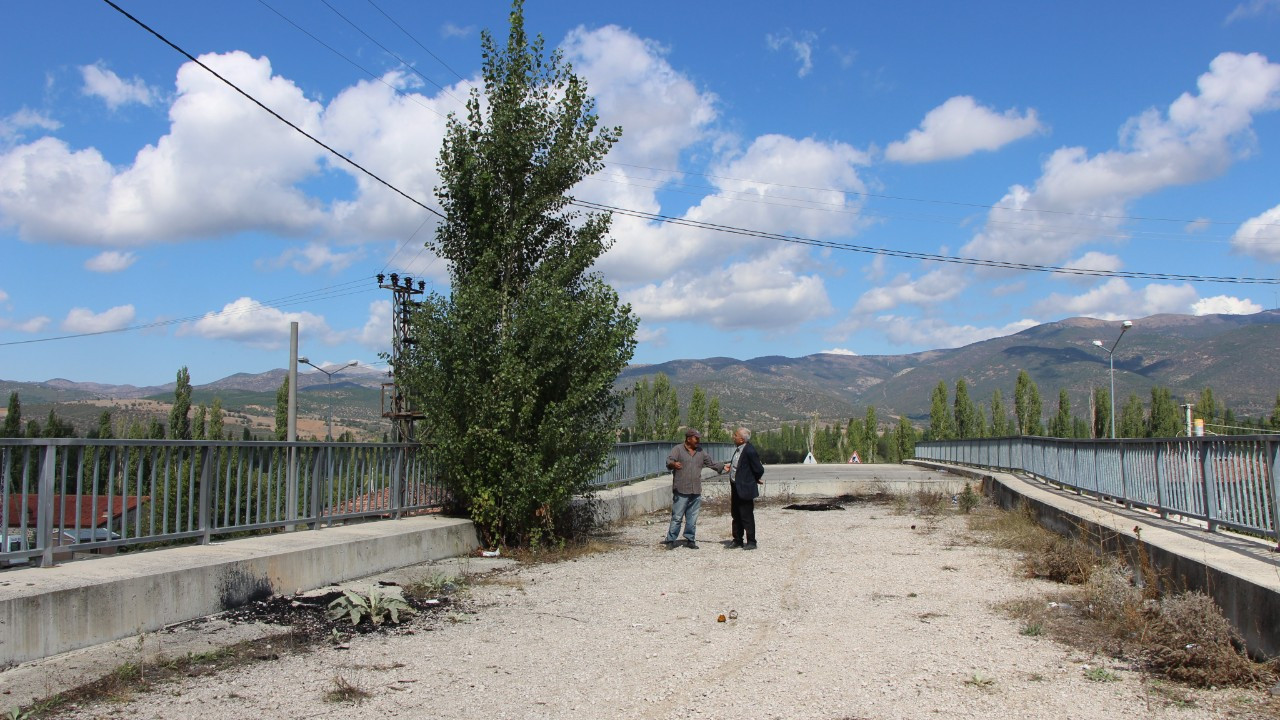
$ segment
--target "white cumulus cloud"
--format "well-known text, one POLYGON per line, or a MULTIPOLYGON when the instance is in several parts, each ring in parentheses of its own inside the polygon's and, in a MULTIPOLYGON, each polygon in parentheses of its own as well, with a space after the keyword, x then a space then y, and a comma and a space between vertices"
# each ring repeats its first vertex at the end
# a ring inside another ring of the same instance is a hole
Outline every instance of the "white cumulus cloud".
POLYGON ((363 345, 378 352, 389 351, 392 343, 392 302, 388 300, 378 300, 370 303, 368 309, 369 317, 359 332, 359 342, 363 345))
POLYGON ((133 265, 137 259, 136 254, 131 252, 111 251, 105 251, 87 260, 84 264, 85 268, 93 272, 106 273, 118 272, 126 269, 133 265))
POLYGON ((1033 310, 1040 315, 1054 318, 1082 316, 1108 320, 1122 320, 1164 313, 1184 314, 1190 311, 1197 298, 1196 290, 1188 284, 1174 285, 1151 283, 1139 289, 1132 288, 1123 278, 1113 278, 1080 295, 1072 296, 1054 293, 1035 305, 1033 310))
POLYGON ((885 150, 886 160, 905 163, 921 163, 963 157, 979 151, 992 151, 1043 129, 1033 108, 1022 113, 1012 108, 1002 113, 980 105, 971 96, 955 96, 928 112, 918 129, 910 131, 905 140, 890 143, 885 150))
POLYGON ((155 102, 156 94, 142 79, 123 80, 116 73, 98 64, 81 66, 81 71, 84 83, 82 90, 84 94, 99 97, 113 110, 122 105, 134 103, 150 106, 155 102))
POLYGON ((1036 320, 1022 319, 1000 326, 977 326, 969 324, 952 325, 937 317, 907 317, 891 315, 882 315, 875 318, 875 324, 882 329, 890 340, 898 345, 935 348, 956 348, 997 337, 1011 335, 1039 324, 1036 320))
POLYGON ((1220 295, 1199 300, 1192 304, 1192 314, 1198 316, 1214 314, 1247 315, 1261 312, 1263 307, 1252 300, 1220 295))
POLYGON ((72 308, 62 323, 62 327, 65 331, 80 333, 91 333, 113 331, 126 327, 132 323, 136 314, 134 305, 123 305, 110 308, 100 313, 96 313, 89 309, 80 307, 72 308))
POLYGON ((1258 216, 1245 221, 1232 236, 1231 243, 1233 251, 1267 262, 1280 262, 1280 204, 1258 216))
POLYGON ((1202 181, 1218 175, 1249 149, 1252 140, 1251 125, 1256 115, 1280 108, 1280 67, 1259 54, 1222 53, 1213 59, 1208 70, 1197 79, 1197 93, 1184 93, 1162 111, 1153 108, 1131 119, 1122 127, 1120 148, 1091 155, 1082 147, 1061 147, 1044 161, 1041 175, 1031 187, 1014 185, 989 213, 985 227, 960 252, 973 257, 1056 265, 1086 243, 1120 234, 1128 202, 1163 188, 1202 181))
POLYGON ((221 311, 207 313, 196 322, 184 324, 176 334, 240 342, 259 349, 278 349, 288 346, 291 322, 298 322, 301 341, 307 343, 315 341, 330 345, 336 344, 343 339, 340 333, 335 333, 322 316, 307 312, 295 312, 287 313, 275 308, 265 306, 249 297, 242 297, 224 306, 221 311))
POLYGON ((830 354, 848 356, 858 356, 858 353, 845 348, 833 348, 819 351, 819 354, 830 354))
POLYGON ((680 272, 666 281, 647 285, 622 293, 623 300, 630 303, 635 313, 644 321, 653 323, 677 320, 698 320, 722 329, 771 329, 792 327, 829 313, 831 308, 823 280, 816 274, 804 274, 795 268, 805 263, 803 252, 792 248, 780 248, 761 256, 732 264, 721 273, 680 272))

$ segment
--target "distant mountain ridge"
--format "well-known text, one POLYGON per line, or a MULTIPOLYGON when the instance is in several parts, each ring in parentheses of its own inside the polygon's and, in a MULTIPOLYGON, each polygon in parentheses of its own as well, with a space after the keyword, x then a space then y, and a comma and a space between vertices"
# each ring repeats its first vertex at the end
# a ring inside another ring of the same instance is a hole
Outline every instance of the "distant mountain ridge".
MULTIPOLYGON (((941 380, 953 395, 956 379, 964 377, 974 402, 988 404, 995 389, 1002 391, 1006 410, 1011 412, 1017 372, 1024 369, 1039 386, 1046 418, 1055 411, 1059 389, 1067 389, 1074 415, 1087 416, 1092 388, 1109 386, 1107 354, 1091 344, 1097 338, 1110 347, 1120 332, 1120 322, 1080 317, 1039 325, 1012 335, 989 339, 958 348, 894 355, 815 354, 797 358, 774 355, 742 360, 725 357, 674 360, 662 363, 628 366, 615 384, 624 390, 661 372, 669 376, 685 404, 696 385, 720 400, 723 419, 764 428, 818 414, 827 420, 860 416, 873 404, 882 418, 904 414, 917 421, 927 420, 931 392, 941 380)), ((1216 398, 1240 414, 1255 416, 1271 412, 1280 383, 1280 311, 1270 310, 1250 315, 1156 315, 1136 320, 1115 351, 1117 408, 1132 391, 1147 402, 1152 385, 1169 387, 1178 403, 1210 386, 1216 398)), ((174 383, 142 387, 71 381, 59 378, 41 383, 0 382, 0 392, 19 391, 25 403, 74 403, 106 398, 125 399, 172 395, 174 383)), ((228 392, 275 393, 287 371, 278 369, 259 373, 238 373, 194 388, 198 394, 228 392)), ((376 389, 389 380, 384 371, 354 366, 333 377, 333 388, 376 389)), ((326 378, 321 372, 299 373, 299 390, 324 389, 326 378)))

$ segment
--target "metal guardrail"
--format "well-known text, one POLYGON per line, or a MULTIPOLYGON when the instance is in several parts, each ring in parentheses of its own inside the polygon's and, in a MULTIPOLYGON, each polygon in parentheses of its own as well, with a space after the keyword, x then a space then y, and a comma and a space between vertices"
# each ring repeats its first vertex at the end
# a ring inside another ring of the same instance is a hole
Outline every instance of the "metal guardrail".
MULTIPOLYGON (((431 459, 431 447, 417 444, 55 439, 0 439, 0 569, 36 562, 43 566, 83 553, 111 554, 122 548, 150 545, 194 543, 207 544, 215 537, 319 528, 346 520, 390 517, 443 507, 448 495, 431 459)), ((675 442, 618 443, 613 450, 614 467, 592 480, 593 487, 617 485, 664 473, 666 458, 675 442)), ((712 457, 729 459, 733 443, 704 443, 712 457)))
POLYGON ((1021 470, 1067 488, 1154 511, 1166 518, 1173 514, 1206 522, 1210 531, 1225 528, 1262 535, 1280 543, 1280 435, 1106 440, 1071 440, 1037 437, 1017 437, 923 442, 916 445, 915 458, 1006 470, 1021 470))
MULTIPOLYGON (((592 484, 597 487, 628 483, 652 476, 671 472, 666 467, 666 460, 672 448, 680 442, 676 441, 648 441, 615 444, 612 455, 616 462, 611 470, 601 474, 594 479, 592 484)), ((731 443, 706 442, 701 444, 701 448, 707 451, 713 459, 719 459, 728 462, 735 446, 731 443)))
POLYGON ((111 553, 122 547, 164 543, 208 543, 216 536, 319 527, 354 518, 389 517, 442 507, 447 495, 435 471, 428 446, 413 444, 245 442, 59 439, 0 439, 0 568, 37 561, 43 566, 81 552, 111 553))

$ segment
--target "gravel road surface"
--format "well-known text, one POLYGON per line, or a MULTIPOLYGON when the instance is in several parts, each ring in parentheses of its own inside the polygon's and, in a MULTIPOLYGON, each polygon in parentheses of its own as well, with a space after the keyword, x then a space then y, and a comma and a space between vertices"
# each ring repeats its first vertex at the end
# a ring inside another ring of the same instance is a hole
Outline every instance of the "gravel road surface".
POLYGON ((184 678, 123 702, 103 702, 67 713, 68 717, 173 718, 633 718, 637 719, 734 718, 1175 718, 1187 720, 1225 716, 1224 705, 1241 691, 1200 692, 1193 707, 1175 706, 1138 673, 1107 657, 1089 657, 1042 637, 1027 636, 996 606, 1023 597, 1042 597, 1053 585, 1017 577, 1014 555, 975 543, 960 515, 929 521, 882 504, 852 503, 844 511, 808 512, 769 506, 758 508, 759 551, 727 550, 728 514, 705 511, 699 526, 701 550, 661 548, 666 516, 637 518, 610 536, 617 549, 562 563, 524 565, 475 578, 468 589, 468 611, 421 619, 414 635, 355 637, 346 649, 325 647, 204 677, 184 678), (326 701, 338 677, 373 694, 361 703, 326 701), (1120 678, 1114 682, 1090 682, 1085 673, 1101 664, 1120 678))

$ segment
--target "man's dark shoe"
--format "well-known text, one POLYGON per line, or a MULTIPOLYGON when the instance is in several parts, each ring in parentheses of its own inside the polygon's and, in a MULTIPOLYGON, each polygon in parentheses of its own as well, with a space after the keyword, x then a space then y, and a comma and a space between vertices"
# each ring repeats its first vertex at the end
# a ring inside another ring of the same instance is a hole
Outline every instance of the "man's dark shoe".
POLYGON ((676 546, 676 542, 674 541, 664 539, 660 544, 667 550, 673 550, 676 546))
POLYGON ((745 544, 739 540, 734 540, 726 547, 732 549, 742 548, 745 544))
POLYGON ((757 550, 757 544, 754 540, 746 543, 743 547, 746 550, 757 550))
POLYGON ((686 540, 686 544, 689 549, 697 550, 700 549, 697 543, 693 540, 686 540))

